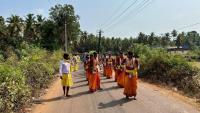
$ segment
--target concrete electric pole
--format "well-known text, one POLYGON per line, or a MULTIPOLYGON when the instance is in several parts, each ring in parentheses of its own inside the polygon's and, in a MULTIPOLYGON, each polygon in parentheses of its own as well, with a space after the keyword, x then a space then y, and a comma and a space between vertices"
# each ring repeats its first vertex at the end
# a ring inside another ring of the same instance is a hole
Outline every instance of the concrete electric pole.
POLYGON ((104 31, 100 30, 99 30, 98 34, 99 32, 99 36, 98 49, 98 54, 102 51, 100 50, 101 46, 101 36, 103 32, 104 31))
POLYGON ((65 38, 65 52, 67 53, 68 52, 67 43, 67 24, 65 19, 65 36, 64 34, 65 38))

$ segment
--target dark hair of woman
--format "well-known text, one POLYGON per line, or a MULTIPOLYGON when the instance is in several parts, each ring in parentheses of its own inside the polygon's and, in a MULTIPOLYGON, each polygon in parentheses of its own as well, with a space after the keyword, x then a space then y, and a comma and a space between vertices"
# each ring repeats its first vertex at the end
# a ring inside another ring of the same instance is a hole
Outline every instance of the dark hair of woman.
POLYGON ((129 51, 128 50, 128 55, 131 56, 133 56, 133 52, 129 51))
POLYGON ((93 57, 95 56, 92 54, 90 54, 90 58, 93 57))
POLYGON ((69 54, 65 53, 64 53, 63 57, 65 60, 69 60, 69 54))
POLYGON ((135 64, 138 68, 139 63, 137 59, 135 60, 135 64))
POLYGON ((95 52, 93 53, 94 57, 97 57, 97 52, 95 52))

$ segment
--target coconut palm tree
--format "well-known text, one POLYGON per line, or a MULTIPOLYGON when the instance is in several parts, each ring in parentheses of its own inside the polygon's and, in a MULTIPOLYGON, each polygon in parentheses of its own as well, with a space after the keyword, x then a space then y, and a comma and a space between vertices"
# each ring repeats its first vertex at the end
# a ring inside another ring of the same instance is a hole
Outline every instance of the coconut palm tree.
POLYGON ((171 34, 174 38, 178 36, 176 35, 178 35, 176 30, 174 29, 171 33, 171 34))
POLYGON ((45 20, 46 19, 41 16, 43 15, 36 15, 36 22, 35 26, 36 38, 35 36, 36 40, 36 43, 39 44, 41 39, 42 39, 41 34, 42 36, 42 27, 44 24, 45 20))
POLYGON ((149 37, 148 39, 149 45, 151 45, 152 46, 155 40, 155 34, 156 33, 152 32, 149 37))
POLYGON ((10 38, 11 37, 19 37, 21 32, 22 32, 23 26, 23 22, 22 18, 18 17, 20 16, 15 15, 11 15, 11 17, 7 18, 8 26, 8 30, 10 38))
POLYGON ((7 32, 6 31, 6 27, 4 18, 1 16, 0 17, 0 38, 4 38, 2 37, 6 36, 7 32))
POLYGON ((28 14, 26 17, 25 22, 25 26, 24 37, 26 41, 30 42, 34 42, 36 37, 36 28, 35 30, 36 26, 36 19, 35 21, 36 17, 33 15, 35 14, 28 14))

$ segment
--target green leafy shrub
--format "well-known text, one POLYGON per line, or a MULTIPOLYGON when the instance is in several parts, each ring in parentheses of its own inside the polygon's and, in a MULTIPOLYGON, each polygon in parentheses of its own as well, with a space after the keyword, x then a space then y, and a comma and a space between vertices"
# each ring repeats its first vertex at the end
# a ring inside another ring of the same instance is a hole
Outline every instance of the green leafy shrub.
POLYGON ((53 79, 56 72, 58 72, 59 65, 59 61, 62 55, 62 51, 61 50, 53 52, 50 52, 40 48, 32 46, 28 46, 27 44, 24 44, 20 51, 19 55, 11 54, 6 59, 2 58, 0 58, 0 113, 10 113, 19 111, 22 107, 31 101, 31 96, 38 97, 42 89, 47 88, 53 79))
POLYGON ((9 113, 17 111, 25 104, 30 101, 30 92, 28 87, 25 83, 25 77, 19 68, 16 68, 12 66, 4 64, 0 64, 0 112, 5 113, 9 113))
POLYGON ((31 88, 32 96, 38 96, 38 91, 43 88, 47 88, 47 87, 52 80, 53 78, 52 71, 48 71, 51 70, 46 65, 45 63, 37 62, 29 62, 28 64, 21 66, 23 72, 25 77, 26 77, 26 84, 30 86, 31 88))
POLYGON ((141 67, 140 70, 140 75, 142 78, 150 80, 154 82, 163 83, 171 86, 176 87, 180 90, 184 91, 187 94, 191 96, 195 96, 199 98, 200 98, 200 83, 199 70, 188 63, 183 56, 179 55, 174 55, 166 52, 165 50, 156 48, 151 48, 147 46, 141 45, 135 45, 133 49, 133 51, 140 56, 141 67))
POLYGON ((39 96, 38 94, 40 89, 46 88, 48 87, 50 82, 53 80, 55 72, 57 72, 59 65, 58 67, 59 61, 59 55, 58 55, 60 51, 58 52, 52 53, 45 51, 47 50, 42 50, 38 48, 32 48, 34 49, 29 49, 25 52, 24 50, 24 54, 25 53, 30 55, 24 55, 27 57, 23 57, 23 58, 19 64, 26 78, 26 84, 27 84, 32 87, 31 88, 32 96, 39 96))

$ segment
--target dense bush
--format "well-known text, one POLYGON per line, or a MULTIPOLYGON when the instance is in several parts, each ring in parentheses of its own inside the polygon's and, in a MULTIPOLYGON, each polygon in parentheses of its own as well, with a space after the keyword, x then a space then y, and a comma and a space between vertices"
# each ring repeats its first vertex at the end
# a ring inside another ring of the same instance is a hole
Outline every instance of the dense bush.
POLYGON ((0 112, 3 113, 10 113, 10 112, 19 110, 19 108, 20 108, 30 100, 30 92, 28 87, 30 87, 25 84, 25 77, 19 68, 16 68, 12 66, 4 64, 0 64, 0 112))
POLYGON ((47 64, 39 62, 30 62, 26 65, 23 65, 22 68, 22 70, 26 78, 26 84, 27 84, 31 87, 32 95, 33 96, 39 96, 37 95, 38 90, 40 90, 42 88, 46 88, 49 84, 53 78, 52 72, 51 71, 53 70, 48 69, 48 68, 47 64))
POLYGON ((21 48, 19 56, 11 52, 9 53, 11 53, 7 59, 0 58, 0 113, 10 113, 15 112, 22 108, 26 103, 30 102, 32 96, 36 97, 39 96, 39 92, 43 89, 48 87, 49 83, 53 80, 54 76, 53 76, 58 70, 59 60, 61 57, 62 51, 49 52, 43 49, 31 46, 25 45, 21 48))
POLYGON ((179 89, 192 96, 196 96, 196 97, 200 98, 200 78, 199 71, 198 69, 194 67, 185 60, 185 58, 179 55, 175 55, 168 53, 163 49, 155 48, 151 48, 147 46, 141 45, 135 45, 133 49, 134 52, 140 56, 141 67, 140 70, 140 74, 142 78, 150 80, 154 82, 167 84, 167 85, 171 86, 176 87, 179 89))
POLYGON ((197 49, 194 49, 190 51, 187 52, 186 57, 188 60, 189 61, 199 61, 200 59, 200 48, 195 48, 197 49))
POLYGON ((27 83, 30 87, 31 85, 32 96, 38 96, 38 90, 45 88, 47 88, 49 84, 52 80, 54 77, 55 72, 57 72, 59 65, 58 67, 60 56, 63 53, 60 51, 53 53, 51 53, 45 50, 42 50, 38 48, 33 48, 35 49, 31 49, 23 53, 27 53, 23 54, 27 57, 23 57, 21 61, 22 62, 19 62, 20 67, 26 78, 26 85, 27 83))

